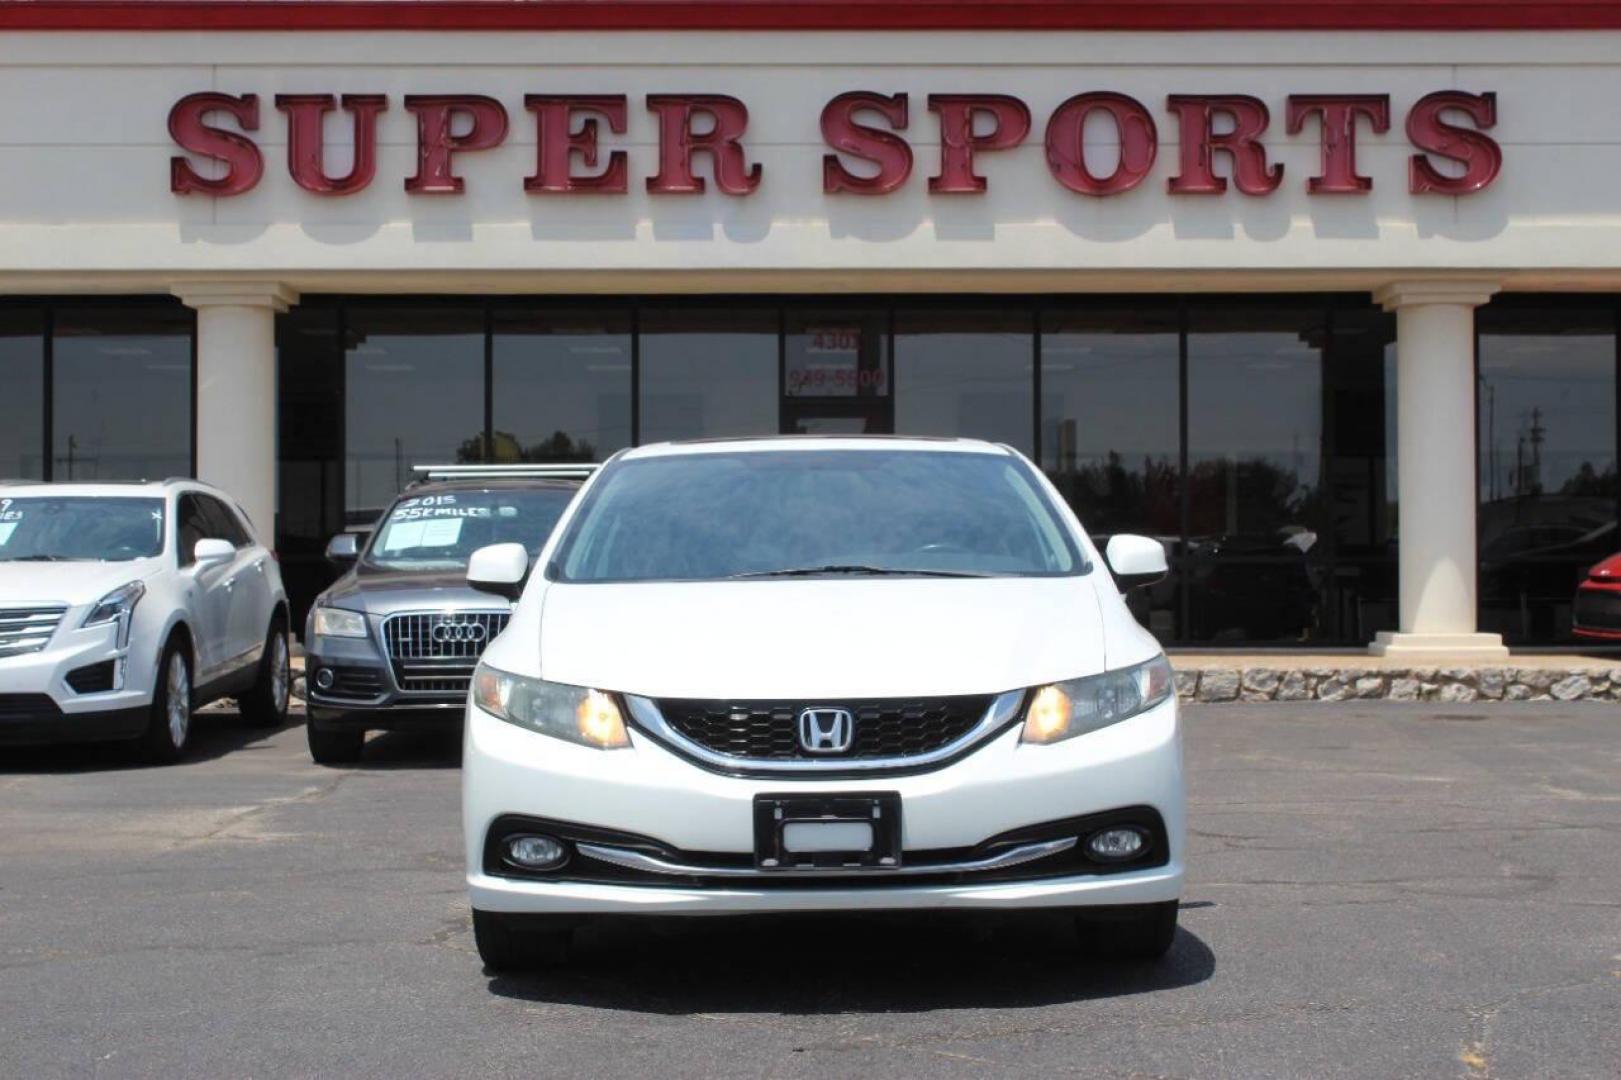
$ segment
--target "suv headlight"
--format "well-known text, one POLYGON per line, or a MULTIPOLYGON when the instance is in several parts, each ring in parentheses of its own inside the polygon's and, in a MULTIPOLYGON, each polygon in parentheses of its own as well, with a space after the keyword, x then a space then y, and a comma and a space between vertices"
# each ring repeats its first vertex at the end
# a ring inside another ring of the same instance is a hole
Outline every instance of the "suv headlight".
POLYGON ((139 581, 134 581, 109 592, 92 607, 80 627, 86 627, 117 622, 117 647, 121 649, 127 647, 135 608, 146 592, 144 584, 139 581))
POLYGON ((314 633, 318 636, 363 638, 369 636, 364 614, 339 608, 325 607, 316 607, 314 617, 314 633))
POLYGON ((613 696, 598 690, 519 676, 480 664, 473 675, 473 699, 480 708, 505 721, 536 732, 597 749, 625 748, 630 745, 621 710, 613 696))
POLYGON ((1021 742, 1039 744, 1055 743, 1120 722, 1158 705, 1174 693, 1174 677, 1168 659, 1162 654, 1145 663, 1096 675, 1039 687, 1031 698, 1021 736, 1021 742))

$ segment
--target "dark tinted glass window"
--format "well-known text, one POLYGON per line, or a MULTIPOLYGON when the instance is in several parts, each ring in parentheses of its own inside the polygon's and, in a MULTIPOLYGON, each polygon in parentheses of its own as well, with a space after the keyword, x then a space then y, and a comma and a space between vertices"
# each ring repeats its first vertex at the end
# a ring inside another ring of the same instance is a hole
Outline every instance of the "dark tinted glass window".
POLYGON ((53 480, 155 479, 191 474, 192 314, 177 302, 172 307, 86 308, 65 306, 57 309, 53 342, 53 480))
POLYGON ((491 459, 501 463, 599 461, 631 443, 632 342, 628 310, 574 309, 498 310, 494 316, 493 359, 493 439, 491 459))
POLYGON ((423 306, 418 308, 353 308, 348 312, 346 433, 347 443, 346 505, 352 521, 371 521, 415 477, 412 466, 483 461, 484 401, 484 318, 482 309, 423 306))
POLYGON ((667 440, 777 433, 779 424, 778 373, 778 318, 775 309, 679 310, 648 308, 642 313, 640 343, 640 442, 647 443, 667 440))
POLYGON ((1572 595, 1589 566, 1621 548, 1617 538, 1615 330, 1611 307, 1499 301, 1478 312, 1478 368, 1480 615, 1482 629, 1502 633, 1509 642, 1554 641, 1570 637, 1572 595))
POLYGON ((1034 415, 1033 354, 1033 312, 1017 309, 1010 311, 899 311, 895 317, 895 430, 898 434, 973 437, 1008 444, 1028 454, 1032 452, 1034 415))
POLYGON ((0 412, 0 478, 35 479, 44 477, 43 421, 44 417, 44 351, 43 318, 38 312, 0 310, 0 412))
POLYGON ((177 501, 177 528, 179 560, 182 567, 195 563, 195 546, 198 541, 210 537, 213 531, 201 498, 194 494, 182 494, 177 501))
POLYGON ((251 538, 233 512, 223 502, 208 496, 198 496, 202 512, 209 530, 207 535, 211 538, 224 539, 239 548, 251 544, 251 538))
POLYGON ((1323 404, 1322 351, 1326 343, 1327 307, 1229 303, 1191 308, 1188 342, 1188 386, 1189 532, 1185 554, 1190 618, 1186 637, 1202 641, 1309 641, 1318 637, 1318 584, 1326 518, 1323 509, 1323 404))

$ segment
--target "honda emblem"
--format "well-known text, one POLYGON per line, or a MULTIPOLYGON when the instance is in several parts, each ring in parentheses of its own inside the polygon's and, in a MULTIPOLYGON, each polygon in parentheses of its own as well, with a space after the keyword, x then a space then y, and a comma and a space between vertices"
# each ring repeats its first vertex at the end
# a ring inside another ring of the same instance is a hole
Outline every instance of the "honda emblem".
POLYGON ((848 709, 832 707, 809 707, 801 710, 798 716, 798 733, 800 745, 805 752, 815 754, 833 754, 847 752, 854 742, 854 714, 848 709))

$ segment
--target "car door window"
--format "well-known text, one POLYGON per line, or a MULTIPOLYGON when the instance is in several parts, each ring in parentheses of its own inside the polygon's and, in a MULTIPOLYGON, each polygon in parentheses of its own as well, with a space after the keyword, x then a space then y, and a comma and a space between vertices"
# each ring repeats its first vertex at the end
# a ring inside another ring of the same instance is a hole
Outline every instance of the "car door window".
POLYGON ((181 567, 190 566, 195 562, 195 549, 197 541, 210 537, 212 533, 200 497, 192 494, 183 494, 178 501, 177 520, 178 553, 181 567))
POLYGON ((226 540, 239 549, 249 546, 252 541, 234 513, 220 500, 207 496, 200 496, 198 500, 202 503, 204 513, 211 530, 208 536, 226 540))

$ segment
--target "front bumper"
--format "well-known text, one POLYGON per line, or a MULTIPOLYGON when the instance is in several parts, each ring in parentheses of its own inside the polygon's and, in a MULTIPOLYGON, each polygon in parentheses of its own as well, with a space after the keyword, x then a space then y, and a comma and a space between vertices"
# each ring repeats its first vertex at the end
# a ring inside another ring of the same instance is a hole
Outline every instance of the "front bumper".
POLYGON ((153 665, 128 649, 117 648, 117 628, 110 624, 73 629, 83 610, 72 608, 44 650, 0 659, 0 742, 9 745, 97 740, 133 737, 143 732, 152 698, 153 665), (111 664, 107 689, 75 690, 68 680, 74 673, 111 664))
POLYGON ((1181 893, 1185 836, 1182 762, 1175 700, 1118 725, 1052 746, 1022 746, 1013 727, 956 762, 929 773, 839 780, 739 778, 708 773, 634 730, 630 750, 598 751, 530 733, 469 707, 464 744, 463 811, 469 887, 474 908, 500 912, 694 914, 861 909, 1042 907, 1149 903, 1177 899, 1181 893), (902 851, 909 860, 935 852, 974 849, 995 838, 1046 823, 1134 807, 1149 808, 1164 822, 1163 864, 1106 873, 1056 872, 1055 876, 976 882, 972 874, 954 874, 949 881, 921 881, 872 869, 854 883, 786 871, 710 883, 679 879, 665 885, 569 879, 566 865, 553 881, 488 872, 484 849, 491 826, 506 815, 576 822, 599 829, 642 836, 669 850, 742 858, 753 854, 753 805, 756 794, 898 792, 902 807, 902 851))
POLYGON ((461 725, 465 707, 465 694, 434 696, 403 693, 398 687, 390 662, 383 657, 372 638, 328 638, 309 635, 305 664, 305 691, 308 716, 319 725, 334 729, 369 730, 451 730, 461 725), (333 672, 333 687, 325 692, 317 684, 317 676, 324 668, 333 672))

